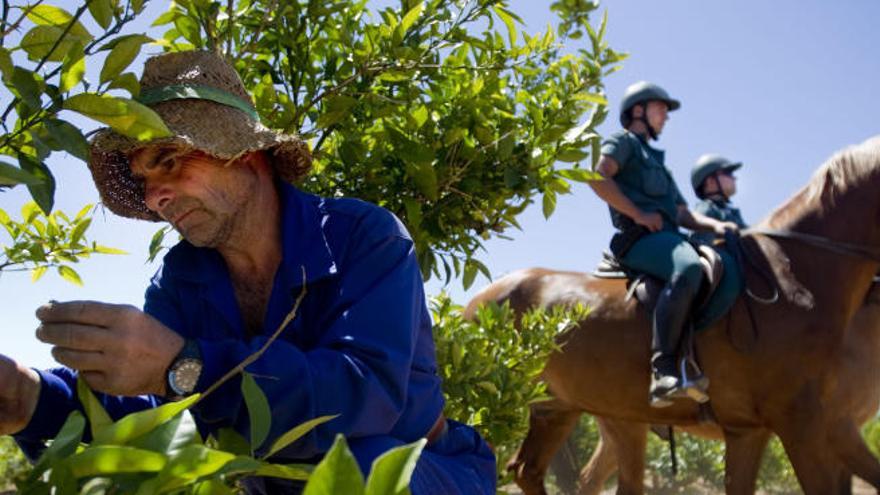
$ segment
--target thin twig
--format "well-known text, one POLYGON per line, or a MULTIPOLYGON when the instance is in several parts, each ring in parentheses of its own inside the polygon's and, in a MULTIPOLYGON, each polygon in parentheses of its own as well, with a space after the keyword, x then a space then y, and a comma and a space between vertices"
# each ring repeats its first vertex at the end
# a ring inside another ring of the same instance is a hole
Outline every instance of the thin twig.
POLYGON ((302 265, 303 285, 299 295, 296 300, 292 309, 275 331, 259 350, 245 358, 242 362, 233 368, 204 392, 200 396, 193 404, 194 405, 204 400, 210 394, 236 375, 244 371, 246 367, 256 361, 280 335, 287 326, 296 316, 299 307, 307 292, 305 267, 302 265))
MULTIPOLYGON (((37 2, 24 8, 21 16, 0 34, 0 46, 2 46, 2 42, 6 35, 10 34, 19 28, 21 24, 30 12, 37 6, 41 4, 43 0, 38 0, 37 2)), ((6 26, 8 15, 10 8, 8 0, 3 0, 4 9, 2 19, 0 22, 0 26, 6 26)))

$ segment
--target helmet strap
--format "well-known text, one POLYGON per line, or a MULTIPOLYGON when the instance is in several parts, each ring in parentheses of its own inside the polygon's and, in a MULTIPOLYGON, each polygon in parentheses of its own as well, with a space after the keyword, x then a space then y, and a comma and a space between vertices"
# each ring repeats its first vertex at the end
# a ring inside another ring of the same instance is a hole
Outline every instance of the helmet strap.
MULTIPOLYGON (((643 109, 642 115, 640 117, 636 117, 632 116, 632 108, 630 111, 631 121, 641 121, 644 125, 650 138, 656 141, 658 138, 658 134, 648 121, 647 118, 647 102, 643 103, 639 103, 638 105, 641 105, 643 109)), ((633 108, 634 109, 636 105, 634 105, 633 108)))

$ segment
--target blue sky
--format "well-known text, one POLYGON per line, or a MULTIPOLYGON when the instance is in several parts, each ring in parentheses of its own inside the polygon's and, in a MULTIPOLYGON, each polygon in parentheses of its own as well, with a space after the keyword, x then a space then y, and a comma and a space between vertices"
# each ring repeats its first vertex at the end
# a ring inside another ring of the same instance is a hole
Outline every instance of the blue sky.
MULTIPOLYGON (((627 84, 644 78, 662 85, 684 105, 672 115, 657 146, 667 151, 667 163, 689 201, 695 199, 689 185, 689 171, 698 156, 711 151, 745 163, 739 174, 739 193, 735 198, 747 222, 756 222, 807 182, 815 169, 837 149, 880 133, 877 85, 880 80, 880 35, 876 29, 880 3, 873 0, 830 2, 818 0, 743 0, 736 2, 667 0, 608 0, 601 5, 609 14, 607 39, 613 48, 631 53, 620 71, 605 79, 612 115, 598 130, 605 136, 617 129, 617 104, 627 84)), ((32 366, 52 366, 48 347, 36 343, 34 309, 48 300, 90 299, 141 306, 143 291, 156 266, 146 264, 146 246, 157 225, 117 218, 108 212, 95 216, 90 238, 129 251, 129 256, 101 256, 77 266, 86 287, 76 288, 50 273, 33 285, 28 274, 6 273, 0 276, 0 308, 2 312, 3 352, 32 366)), ((606 208, 585 184, 576 184, 571 195, 560 197, 555 215, 545 221, 538 207, 528 209, 520 218, 522 232, 508 232, 514 239, 488 241, 483 258, 495 277, 519 268, 535 266, 584 271, 591 269, 612 233, 606 208)), ((84 204, 98 200, 83 162, 60 155, 50 165, 60 181, 55 203, 63 210, 75 212, 84 204)), ((513 0, 510 7, 528 22, 523 29, 533 34, 554 21, 547 1, 513 0)), ((0 207, 14 214, 27 198, 24 189, 0 193, 0 207)), ((456 280, 448 289, 461 304, 487 281, 478 279, 473 290, 465 293, 456 280)), ((153 0, 145 18, 151 21, 166 8, 167 3, 153 0)), ((428 294, 438 293, 442 286, 435 281, 428 282, 428 294)), ((73 9, 74 1, 48 2, 73 9)))

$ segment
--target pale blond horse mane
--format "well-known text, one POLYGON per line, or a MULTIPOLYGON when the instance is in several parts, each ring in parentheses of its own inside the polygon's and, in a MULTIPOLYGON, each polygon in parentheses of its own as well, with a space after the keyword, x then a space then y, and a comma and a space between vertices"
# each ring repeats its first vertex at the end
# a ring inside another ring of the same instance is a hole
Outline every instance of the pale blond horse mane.
POLYGON ((808 213, 817 213, 822 216, 826 209, 834 205, 837 198, 851 187, 861 184, 872 175, 880 173, 880 136, 875 136, 859 144, 847 147, 833 155, 814 173, 809 183, 782 205, 775 210, 761 223, 776 228, 788 228, 808 213))

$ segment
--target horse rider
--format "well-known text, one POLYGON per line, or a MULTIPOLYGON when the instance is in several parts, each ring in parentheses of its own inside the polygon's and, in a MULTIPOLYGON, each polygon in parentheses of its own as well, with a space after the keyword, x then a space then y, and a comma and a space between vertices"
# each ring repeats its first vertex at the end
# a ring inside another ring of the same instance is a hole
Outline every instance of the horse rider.
POLYGON ((676 368, 678 350, 691 307, 700 286, 702 275, 698 252, 680 231, 679 227, 722 234, 727 229, 734 230, 738 228, 735 222, 720 221, 689 209, 665 163, 664 152, 651 146, 649 141, 658 139, 668 118, 668 112, 679 109, 680 103, 658 85, 643 81, 631 85, 626 90, 621 104, 619 118, 623 129, 614 133, 603 142, 597 171, 604 179, 589 182, 592 188, 600 198, 609 204, 612 222, 617 231, 611 241, 611 251, 627 269, 657 277, 665 282, 653 312, 651 355, 652 377, 650 387, 651 407, 666 407, 672 404, 671 399, 688 395, 676 368))
MULTIPOLYGON (((716 154, 704 154, 697 161, 691 172, 691 181, 695 194, 700 200, 695 206, 693 210, 709 217, 722 221, 728 221, 737 224, 740 229, 747 228, 739 209, 732 205, 731 198, 737 191, 736 178, 733 173, 742 167, 742 163, 730 161, 726 158, 716 154)), ((691 238, 698 242, 711 244, 715 238, 713 234, 706 232, 695 232, 691 238)))

